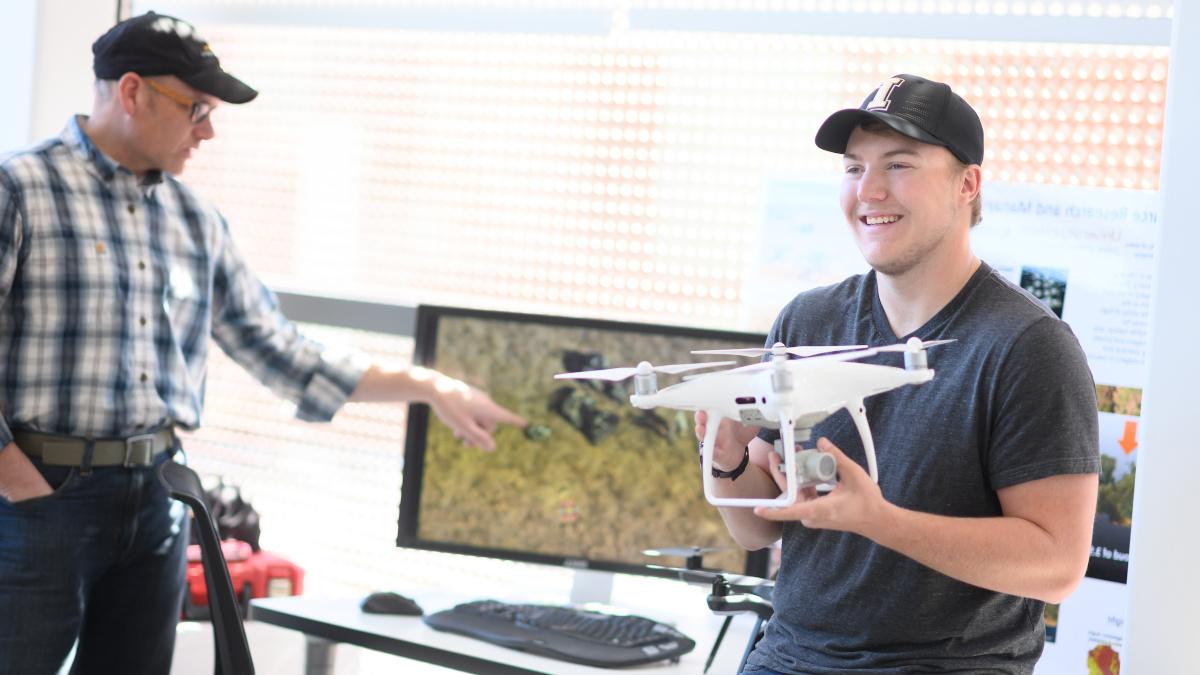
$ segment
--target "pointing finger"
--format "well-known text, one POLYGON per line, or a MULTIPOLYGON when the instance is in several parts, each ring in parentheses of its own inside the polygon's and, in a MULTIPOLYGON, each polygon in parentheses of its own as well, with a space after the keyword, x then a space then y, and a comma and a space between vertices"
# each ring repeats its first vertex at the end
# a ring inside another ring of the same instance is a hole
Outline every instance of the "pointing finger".
POLYGON ((493 417, 495 422, 508 424, 520 428, 525 428, 528 424, 527 420, 513 412, 497 404, 493 413, 493 417))
POLYGON ((491 451, 495 449, 495 443, 490 434, 486 432, 483 428, 471 422, 468 421, 464 434, 469 444, 477 446, 485 451, 491 451))

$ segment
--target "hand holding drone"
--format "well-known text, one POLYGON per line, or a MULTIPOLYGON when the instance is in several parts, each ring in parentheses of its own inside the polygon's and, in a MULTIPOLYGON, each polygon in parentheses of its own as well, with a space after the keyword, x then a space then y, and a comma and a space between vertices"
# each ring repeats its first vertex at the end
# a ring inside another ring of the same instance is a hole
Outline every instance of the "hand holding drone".
POLYGON ((831 454, 797 448, 797 442, 810 440, 812 427, 843 407, 848 410, 861 437, 871 479, 878 482, 874 445, 862 399, 906 385, 928 382, 935 374, 929 367, 925 348, 954 340, 923 341, 914 337, 904 343, 870 348, 863 345, 788 347, 779 342, 768 348, 693 351, 697 354, 751 356, 771 355, 767 361, 692 377, 658 390, 656 373, 674 374, 736 364, 730 361, 654 366, 644 361, 633 367, 557 374, 555 379, 594 379, 616 381, 634 377, 634 393, 629 397, 633 406, 646 409, 662 406, 675 409, 707 412, 707 429, 702 444, 702 470, 706 500, 717 506, 751 507, 760 506, 786 506, 794 503, 800 488, 833 482, 836 478, 836 461, 831 454), (774 446, 783 462, 786 487, 775 499, 731 498, 717 496, 712 471, 712 452, 723 417, 751 426, 779 429, 781 437, 774 446), (903 352, 905 368, 853 362, 884 352, 903 352))

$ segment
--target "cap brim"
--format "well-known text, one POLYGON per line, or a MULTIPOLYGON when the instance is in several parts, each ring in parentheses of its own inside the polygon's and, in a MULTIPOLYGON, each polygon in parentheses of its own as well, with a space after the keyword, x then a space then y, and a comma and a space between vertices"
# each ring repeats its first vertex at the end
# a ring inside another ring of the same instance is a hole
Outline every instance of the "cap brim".
POLYGON ((214 96, 228 103, 237 104, 247 103, 252 100, 258 95, 258 91, 252 88, 223 70, 215 69, 203 71, 193 76, 179 76, 181 80, 197 90, 214 96))
POLYGON ((818 130, 815 140, 816 146, 827 151, 841 154, 845 153, 849 138, 854 129, 868 119, 876 120, 904 136, 927 143, 945 147, 945 143, 903 118, 881 111, 869 111, 858 109, 845 109, 834 113, 828 117, 818 130))

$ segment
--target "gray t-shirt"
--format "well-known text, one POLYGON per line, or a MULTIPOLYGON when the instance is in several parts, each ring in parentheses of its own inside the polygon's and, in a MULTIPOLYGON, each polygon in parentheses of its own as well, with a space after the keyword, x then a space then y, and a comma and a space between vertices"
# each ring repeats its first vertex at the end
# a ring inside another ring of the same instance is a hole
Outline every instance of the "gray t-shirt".
MULTIPOLYGON (((934 380, 870 397, 864 401, 876 446, 880 488, 887 501, 908 509, 949 516, 982 517, 1002 515, 996 489, 1055 475, 1099 472, 1097 412, 1094 384, 1083 352, 1068 326, 1035 299, 983 263, 958 295, 913 335, 927 340, 956 338, 957 342, 927 349, 934 380)), ((783 535, 782 563, 774 593, 775 615, 748 663, 787 673, 902 673, 925 672, 1030 673, 1044 645, 1043 602, 985 590, 953 579, 861 536, 787 523, 783 535)), ((768 339, 791 345, 892 344, 911 337, 894 335, 879 301, 873 272, 799 295, 781 313, 768 339)), ((849 415, 843 409, 814 428, 813 440, 825 435, 865 468, 862 442, 849 415)), ((892 352, 864 361, 902 366, 903 356, 892 352)), ((762 436, 771 441, 778 433, 764 430, 762 436)))

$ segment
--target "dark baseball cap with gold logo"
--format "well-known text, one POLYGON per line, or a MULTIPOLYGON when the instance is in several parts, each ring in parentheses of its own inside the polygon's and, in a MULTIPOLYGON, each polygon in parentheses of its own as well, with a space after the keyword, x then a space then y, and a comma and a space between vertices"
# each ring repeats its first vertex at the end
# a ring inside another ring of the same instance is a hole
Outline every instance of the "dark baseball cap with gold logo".
POLYGON ((93 69, 97 79, 116 80, 129 71, 143 76, 172 75, 199 91, 209 94, 229 103, 239 104, 254 100, 258 92, 222 69, 218 59, 204 39, 199 36, 192 25, 174 17, 150 12, 119 22, 93 43, 93 69))
POLYGON ((867 119, 874 119, 903 135, 916 140, 945 147, 965 164, 981 164, 984 157, 984 134, 978 113, 946 84, 909 74, 899 74, 886 80, 867 96, 859 108, 841 110, 832 114, 817 131, 816 146, 831 152, 844 153, 851 133, 867 119))

